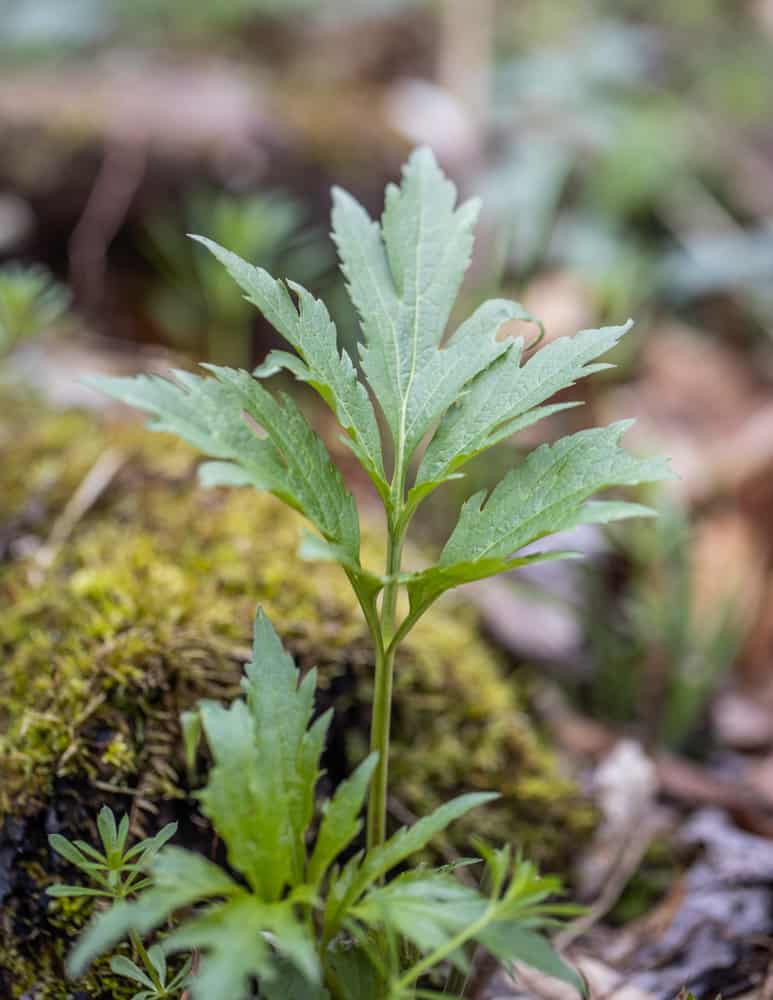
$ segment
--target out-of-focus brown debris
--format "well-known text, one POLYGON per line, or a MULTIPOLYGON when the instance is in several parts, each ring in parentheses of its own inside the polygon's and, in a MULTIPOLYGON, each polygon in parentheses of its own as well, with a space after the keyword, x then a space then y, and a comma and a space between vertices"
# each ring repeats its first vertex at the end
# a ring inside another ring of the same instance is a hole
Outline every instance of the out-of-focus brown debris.
POLYGON ((630 437, 650 444, 666 442, 681 481, 677 488, 694 504, 721 495, 733 494, 762 469, 773 465, 773 433, 764 433, 773 430, 773 401, 735 350, 713 339, 709 333, 670 322, 650 332, 642 346, 639 368, 641 376, 633 383, 606 395, 599 405, 604 418, 636 417, 638 422, 630 437))
POLYGON ((37 129, 82 137, 140 142, 166 155, 235 154, 253 156, 256 138, 267 135, 268 123, 265 92, 254 79, 231 63, 197 60, 195 65, 167 63, 146 53, 125 52, 103 62, 72 65, 51 70, 5 72, 0 75, 0 126, 9 140, 11 128, 37 129))
POLYGON ((733 618, 738 626, 745 634, 758 616, 766 584, 764 544, 757 526, 735 508, 725 508, 701 518, 693 532, 691 548, 691 591, 693 612, 698 620, 711 620, 720 613, 728 601, 732 602, 733 618))
POLYGON ((588 287, 577 275, 571 272, 558 270, 535 277, 529 284, 521 297, 526 309, 543 322, 548 342, 560 337, 573 335, 579 330, 594 325, 595 309, 588 287))

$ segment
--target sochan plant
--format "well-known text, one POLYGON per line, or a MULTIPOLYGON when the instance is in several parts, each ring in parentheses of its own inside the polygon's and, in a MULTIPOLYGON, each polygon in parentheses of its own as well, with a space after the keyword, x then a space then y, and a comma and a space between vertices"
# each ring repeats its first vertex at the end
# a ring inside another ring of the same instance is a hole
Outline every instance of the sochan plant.
POLYGON ((511 318, 536 322, 518 303, 496 299, 484 303, 442 344, 447 323, 470 257, 478 202, 456 206, 456 192, 426 149, 409 158, 400 187, 389 185, 380 225, 346 192, 334 190, 333 233, 363 334, 360 378, 349 356, 338 348, 335 328, 324 305, 296 283, 279 281, 211 241, 198 236, 296 353, 276 351, 253 373, 205 364, 213 377, 174 371, 175 382, 152 376, 89 379, 93 386, 152 413, 152 428, 176 433, 212 457, 199 471, 204 485, 252 486, 269 491, 306 516, 317 531, 303 541, 302 557, 337 561, 355 590, 376 650, 370 757, 336 794, 323 818, 311 863, 300 850, 312 809, 316 762, 326 722, 318 721, 307 731, 314 680, 300 684, 286 661, 284 688, 272 663, 283 655, 259 618, 256 633, 256 657, 247 679, 248 699, 229 708, 202 707, 202 719, 216 762, 201 802, 228 846, 231 866, 245 876, 249 890, 204 860, 168 847, 153 865, 154 886, 137 903, 122 904, 100 919, 76 954, 75 968, 131 927, 144 934, 169 912, 206 897, 225 899, 166 940, 166 948, 201 948, 205 957, 191 984, 193 998, 243 996, 254 973, 265 998, 312 996, 315 981, 334 999, 424 997, 424 974, 443 961, 465 968, 465 946, 476 939, 507 962, 516 958, 572 976, 533 929, 546 913, 531 866, 503 852, 483 852, 493 892, 489 901, 467 891, 446 872, 417 870, 381 886, 380 880, 450 821, 486 797, 462 797, 387 840, 387 790, 392 682, 396 650, 417 621, 444 592, 460 584, 568 553, 517 553, 546 535, 588 522, 599 523, 652 513, 635 503, 590 500, 598 490, 664 479, 670 475, 665 460, 634 458, 618 444, 628 422, 587 430, 537 448, 490 492, 470 497, 436 564, 417 573, 402 570, 402 547, 413 515, 432 490, 459 476, 466 461, 571 402, 548 403, 553 394, 608 365, 597 359, 613 347, 631 325, 587 331, 550 343, 524 362, 524 340, 500 339, 500 326, 511 318), (383 503, 387 526, 386 566, 381 574, 361 565, 357 507, 324 445, 288 395, 268 393, 262 381, 283 368, 311 385, 333 411, 383 503), (352 841, 364 786, 368 785, 367 850, 331 869, 334 858, 352 841), (387 472, 376 405, 386 428, 392 459, 387 472), (305 984, 293 993, 285 977, 300 976, 305 984), (412 463, 429 439, 414 475, 412 463), (521 903, 538 898, 535 911, 521 903))

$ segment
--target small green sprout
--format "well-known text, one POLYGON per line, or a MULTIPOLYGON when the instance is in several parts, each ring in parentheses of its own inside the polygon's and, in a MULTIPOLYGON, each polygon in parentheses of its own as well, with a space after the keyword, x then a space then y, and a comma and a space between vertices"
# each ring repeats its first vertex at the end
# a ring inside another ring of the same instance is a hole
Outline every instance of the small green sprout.
MULTIPOLYGON (((250 302, 233 294, 232 280, 217 261, 187 240, 179 220, 166 215, 152 219, 145 230, 146 252, 160 279, 151 290, 148 303, 155 320, 173 340, 211 362, 249 366, 251 351, 251 333, 255 312, 250 302)), ((201 190, 188 197, 183 207, 184 229, 211 233, 216 240, 230 246, 254 264, 314 284, 333 264, 332 248, 317 229, 308 223, 306 208, 301 202, 279 191, 239 196, 227 193, 201 190)))
POLYGON ((36 265, 27 267, 12 264, 0 268, 0 356, 8 353, 22 340, 43 332, 63 316, 70 304, 70 295, 67 289, 53 278, 45 268, 36 265))
MULTIPOLYGON (((60 834, 49 835, 49 844, 54 851, 86 875, 93 885, 56 884, 47 888, 47 895, 56 898, 95 897, 115 902, 128 900, 151 886, 153 881, 146 874, 147 867, 176 832, 177 823, 167 824, 158 834, 128 847, 129 817, 125 814, 118 824, 111 809, 105 805, 99 812, 97 825, 102 851, 81 840, 72 841, 60 834)), ((168 979, 169 972, 163 952, 157 945, 146 950, 139 935, 132 934, 131 939, 136 953, 144 966, 144 970, 128 957, 118 954, 111 959, 111 968, 114 973, 134 981, 146 988, 132 996, 132 1000, 169 1000, 180 995, 185 986, 191 965, 189 960, 168 979)))

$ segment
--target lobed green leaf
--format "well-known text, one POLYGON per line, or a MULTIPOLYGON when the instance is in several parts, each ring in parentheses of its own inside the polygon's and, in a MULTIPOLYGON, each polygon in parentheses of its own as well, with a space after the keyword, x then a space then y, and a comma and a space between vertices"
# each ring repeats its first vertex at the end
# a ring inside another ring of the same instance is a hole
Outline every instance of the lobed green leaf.
POLYGON ((437 485, 471 458, 518 431, 559 410, 577 404, 567 403, 543 404, 558 392, 571 386, 580 379, 610 366, 594 360, 611 350, 632 325, 630 321, 622 326, 582 331, 574 336, 561 338, 543 347, 522 366, 523 341, 519 338, 508 353, 475 379, 457 405, 449 410, 425 452, 417 476, 417 487, 428 484, 437 485))
MULTIPOLYGON (((407 580, 412 609, 421 609, 450 587, 524 564, 512 554, 546 536, 585 523, 603 523, 627 517, 649 515, 653 511, 640 505, 621 502, 587 502, 598 491, 614 486, 628 486, 671 478, 672 474, 665 459, 638 459, 619 447, 619 440, 631 422, 623 421, 606 428, 593 428, 564 438, 552 445, 541 445, 502 480, 487 497, 485 491, 477 492, 463 506, 456 526, 442 552, 437 566, 407 580)), ((529 561, 565 557, 567 553, 534 553, 524 558, 529 561)))
POLYGON ((517 921, 497 921, 486 927, 477 937, 478 941, 489 951, 511 969, 516 962, 521 962, 549 975, 563 981, 576 988, 581 994, 585 994, 585 985, 578 973, 567 964, 543 936, 525 928, 517 921))
POLYGON ((208 365, 216 378, 206 378, 182 371, 173 372, 176 383, 157 376, 138 376, 131 378, 90 377, 85 382, 109 395, 152 413, 151 429, 176 433, 195 447, 221 461, 203 466, 206 485, 250 485, 270 491, 306 516, 328 541, 341 546, 354 563, 359 564, 359 524, 355 505, 325 447, 291 399, 283 394, 278 402, 248 373, 208 365), (268 435, 262 439, 243 417, 245 413, 268 435))
POLYGON ((366 212, 347 192, 333 189, 333 232, 351 297, 360 316, 365 342, 361 350, 362 368, 383 411, 395 448, 395 468, 399 481, 416 446, 437 419, 455 401, 462 386, 510 348, 496 339, 499 323, 522 310, 517 306, 506 307, 500 302, 484 306, 458 330, 445 349, 440 351, 440 344, 471 253, 474 225, 480 206, 475 200, 456 207, 456 188, 440 171, 430 150, 421 148, 412 155, 404 168, 401 186, 388 185, 381 225, 371 220, 366 212))
POLYGON ((264 903, 252 896, 242 896, 214 906, 186 922, 164 940, 163 946, 166 953, 196 949, 201 953, 199 968, 189 984, 192 1000, 210 1000, 214 997, 226 997, 230 1000, 245 1000, 249 996, 252 978, 258 976, 270 982, 276 972, 277 959, 280 955, 293 964, 309 984, 318 984, 321 976, 315 944, 308 928, 299 921, 290 902, 264 903))
MULTIPOLYGON (((416 947, 422 955, 442 947, 466 927, 472 925, 485 911, 489 902, 474 889, 464 885, 447 873, 418 870, 401 875, 384 886, 371 888, 362 900, 351 912, 354 917, 372 928, 387 926, 416 947)), ((450 960, 459 968, 465 971, 468 966, 462 950, 451 953, 450 960)))
POLYGON ((243 874, 257 895, 268 901, 278 899, 286 886, 302 882, 305 864, 304 835, 313 817, 314 788, 319 775, 319 761, 331 713, 324 714, 309 729, 314 707, 315 672, 311 671, 299 684, 299 673, 265 615, 259 610, 255 620, 252 662, 247 665, 244 685, 247 697, 226 708, 211 702, 200 705, 203 728, 215 761, 206 786, 199 794, 202 807, 225 842, 231 864, 243 874))
POLYGON ((296 282, 279 282, 261 268, 255 267, 211 240, 200 236, 193 236, 225 266, 232 277, 245 293, 247 300, 254 304, 271 324, 298 352, 299 357, 274 350, 254 375, 264 378, 285 367, 300 380, 311 384, 332 410, 349 437, 350 444, 383 496, 389 491, 384 476, 380 436, 372 404, 364 387, 358 380, 353 364, 345 351, 338 352, 336 330, 325 305, 296 282), (291 291, 297 296, 298 308, 293 301, 291 291))

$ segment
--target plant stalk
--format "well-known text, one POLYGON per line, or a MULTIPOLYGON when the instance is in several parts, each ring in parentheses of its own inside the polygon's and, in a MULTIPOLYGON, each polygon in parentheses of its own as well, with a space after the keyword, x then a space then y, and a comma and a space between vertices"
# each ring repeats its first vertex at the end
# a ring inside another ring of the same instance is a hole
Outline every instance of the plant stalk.
POLYGON ((388 765, 391 717, 391 707, 394 661, 394 650, 388 653, 377 648, 375 686, 371 731, 371 751, 376 751, 379 755, 370 789, 367 822, 367 845, 369 850, 384 843, 386 838, 386 822, 388 779, 388 765))
POLYGON ((390 531, 386 570, 388 581, 384 588, 380 623, 380 636, 374 636, 376 655, 373 710, 372 714, 370 750, 378 753, 378 760, 370 789, 367 819, 367 846, 369 850, 384 843, 386 839, 386 831, 391 715, 395 646, 389 644, 395 632, 395 618, 398 582, 397 577, 400 571, 403 535, 390 531))
POLYGON ((131 942, 138 956, 141 960, 149 976, 158 992, 162 992, 164 987, 139 935, 136 930, 130 929, 129 934, 131 942))
POLYGON ((496 904, 490 904, 477 920, 459 932, 407 970, 397 983, 396 987, 398 991, 407 989, 414 985, 419 978, 473 938, 481 930, 491 922, 496 908, 496 904))

